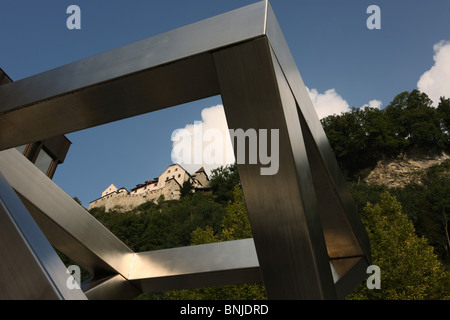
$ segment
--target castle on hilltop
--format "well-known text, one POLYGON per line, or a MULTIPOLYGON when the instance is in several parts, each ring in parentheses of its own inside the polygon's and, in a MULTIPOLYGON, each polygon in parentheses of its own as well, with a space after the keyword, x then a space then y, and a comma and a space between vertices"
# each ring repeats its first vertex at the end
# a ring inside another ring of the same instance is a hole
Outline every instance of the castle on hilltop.
POLYGON ((123 211, 127 211, 146 202, 152 201, 157 202, 162 195, 165 200, 176 200, 180 199, 180 192, 181 188, 186 181, 190 182, 193 187, 194 192, 201 191, 209 191, 209 178, 203 167, 198 170, 193 174, 189 173, 178 164, 172 164, 158 177, 138 185, 130 191, 123 187, 118 189, 113 183, 106 190, 102 192, 101 197, 91 202, 88 209, 104 207, 106 212, 112 210, 123 211))

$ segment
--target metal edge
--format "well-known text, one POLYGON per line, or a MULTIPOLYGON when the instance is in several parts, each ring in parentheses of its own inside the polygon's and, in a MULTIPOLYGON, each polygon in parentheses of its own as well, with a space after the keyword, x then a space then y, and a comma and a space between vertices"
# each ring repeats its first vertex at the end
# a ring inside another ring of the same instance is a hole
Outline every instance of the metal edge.
POLYGON ((20 80, 0 86, 0 98, 3 102, 0 108, 0 115, 15 109, 94 85, 145 70, 157 67, 196 55, 263 35, 266 12, 266 4, 264 0, 182 27, 105 52, 20 80), (94 74, 92 70, 98 71, 94 74), (30 87, 35 89, 30 91, 30 87))
POLYGON ((365 258, 370 262, 371 258, 370 249, 370 244, 368 236, 354 205, 352 197, 347 187, 343 176, 316 112, 308 94, 300 73, 291 54, 286 41, 279 24, 269 2, 267 16, 267 27, 266 34, 270 44, 284 73, 286 79, 297 102, 299 110, 303 116, 313 137, 335 189, 344 208, 348 219, 364 253, 365 258))
MULTIPOLYGON (((267 38, 259 38, 247 43, 217 51, 214 55, 227 121, 230 128, 257 129, 262 128, 266 129, 277 128, 279 132, 279 171, 274 175, 261 175, 259 171, 262 165, 238 164, 243 189, 262 273, 269 299, 302 299, 308 296, 323 299, 335 297, 334 287, 325 245, 320 229, 319 217, 314 212, 314 191, 305 183, 311 178, 305 152, 296 152, 297 155, 305 157, 304 161, 294 157, 292 149, 292 137, 294 132, 298 134, 296 139, 302 135, 297 117, 289 117, 293 113, 297 114, 296 107, 291 92, 281 91, 279 81, 283 81, 274 68, 273 63, 278 63, 271 56, 269 44, 267 38), (275 186, 282 189, 275 193, 266 186, 275 186), (287 172, 292 168, 300 177, 287 172), (313 199, 308 196, 312 191, 313 199), (287 203, 286 198, 293 200, 287 203), (318 249, 323 245, 323 250, 318 249)), ((302 146, 296 143, 295 147, 302 146)))
MULTIPOLYGON (((105 262, 113 269, 126 276, 128 274, 133 252, 120 240, 61 189, 50 179, 14 148, 0 152, 0 170, 14 190, 37 208, 53 223, 58 225, 59 229, 46 228, 47 238, 53 238, 51 232, 55 232, 55 236, 59 235, 62 230, 69 235, 81 245, 89 250, 92 255, 105 262)), ((67 255, 71 257, 70 246, 58 248, 67 255)), ((76 261, 76 257, 72 258, 76 261)))
POLYGON ((89 300, 126 300, 133 299, 143 292, 137 288, 129 281, 120 275, 112 275, 107 277, 99 278, 92 278, 82 283, 81 288, 84 292, 86 296, 89 300))
POLYGON ((18 237, 22 240, 9 244, 3 241, 0 245, 4 247, 7 251, 11 251, 13 246, 17 250, 10 253, 14 256, 3 256, 1 269, 12 277, 8 283, 2 283, 2 288, 0 296, 9 299, 73 299, 82 300, 86 298, 80 290, 72 290, 68 288, 67 283, 69 276, 64 265, 59 257, 45 237, 11 187, 4 176, 0 172, 0 214, 9 216, 9 222, 1 225, 0 228, 8 228, 7 230, 3 230, 1 234, 9 234, 11 237, 13 232, 16 239, 18 237))

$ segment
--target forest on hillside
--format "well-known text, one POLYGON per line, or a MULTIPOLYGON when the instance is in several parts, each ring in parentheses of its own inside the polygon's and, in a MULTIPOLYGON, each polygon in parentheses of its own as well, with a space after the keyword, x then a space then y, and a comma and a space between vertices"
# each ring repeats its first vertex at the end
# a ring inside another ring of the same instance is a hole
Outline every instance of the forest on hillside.
MULTIPOLYGON (((410 152, 442 153, 450 151, 450 99, 441 98, 438 107, 434 108, 430 99, 424 93, 415 90, 399 94, 384 110, 372 108, 355 109, 343 114, 330 116, 322 120, 322 124, 338 161, 345 175, 356 206, 368 233, 371 242, 373 263, 381 268, 381 290, 368 290, 364 282, 347 298, 352 299, 450 299, 450 262, 448 224, 450 213, 450 160, 431 168, 425 174, 425 182, 395 189, 384 186, 368 186, 361 178, 368 174, 379 160, 410 152)), ((144 251, 247 238, 252 236, 244 198, 236 165, 216 168, 211 175, 211 194, 191 193, 187 187, 180 200, 153 202, 146 203, 128 212, 105 211, 100 208, 93 209, 89 212, 134 251, 144 251)), ((265 299, 264 284, 244 284, 217 288, 206 288, 142 294, 138 299, 265 299)))
POLYGON ((417 152, 435 154, 445 152, 450 153, 450 99, 441 98, 436 108, 432 106, 432 102, 427 95, 417 90, 409 92, 403 92, 396 96, 390 104, 381 110, 377 108, 355 108, 340 115, 331 115, 321 120, 325 132, 341 168, 350 180, 354 179, 360 175, 364 175, 375 166, 378 161, 384 158, 393 158, 402 153, 412 153, 417 152))

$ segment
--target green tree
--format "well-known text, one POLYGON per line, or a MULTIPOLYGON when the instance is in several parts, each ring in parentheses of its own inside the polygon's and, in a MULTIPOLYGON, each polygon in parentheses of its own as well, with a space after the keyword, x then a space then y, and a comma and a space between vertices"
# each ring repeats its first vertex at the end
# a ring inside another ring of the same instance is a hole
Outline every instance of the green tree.
POLYGON ((382 194, 380 203, 375 205, 370 204, 366 205, 364 223, 370 239, 373 263, 381 268, 381 289, 368 289, 364 283, 353 292, 348 299, 377 299, 392 300, 423 299, 450 299, 450 275, 445 270, 425 238, 416 236, 413 224, 403 212, 401 205, 395 198, 387 192, 382 194))
POLYGON ((429 198, 432 206, 431 208, 438 218, 442 224, 447 242, 445 246, 446 251, 448 257, 449 253, 450 243, 449 231, 450 209, 450 179, 446 177, 439 177, 434 180, 432 184, 428 187, 427 191, 427 195, 429 198))
POLYGON ((206 244, 210 243, 219 242, 220 240, 215 234, 213 228, 209 226, 207 226, 204 228, 199 227, 194 230, 191 235, 191 241, 192 245, 199 244, 206 244))
POLYGON ((426 185, 425 196, 428 201, 431 212, 438 220, 441 224, 443 232, 445 235, 445 242, 444 246, 446 254, 446 259, 449 260, 450 256, 450 239, 449 232, 450 210, 450 160, 447 160, 438 166, 432 167, 428 172, 426 180, 426 185))
POLYGON ((415 148, 419 148, 428 151, 434 152, 443 150, 444 145, 443 142, 440 121, 436 108, 432 107, 432 102, 426 94, 416 90, 409 92, 404 92, 396 96, 394 99, 385 109, 386 114, 390 125, 394 130, 394 135, 398 138, 403 140, 401 151, 409 151, 415 148))
POLYGON ((364 145, 367 161, 366 165, 371 166, 375 165, 377 161, 386 156, 389 157, 396 156, 401 148, 402 143, 394 133, 389 123, 388 118, 386 115, 385 110, 381 110, 376 108, 364 108, 360 113, 361 121, 365 134, 364 145))
POLYGON ((81 206, 82 206, 82 202, 80 201, 78 197, 74 197, 73 200, 74 200, 81 206))
POLYGON ((445 99, 444 97, 441 97, 438 106, 437 110, 438 116, 440 120, 441 127, 443 134, 443 141, 445 148, 446 152, 450 152, 450 98, 445 99))
POLYGON ((237 184, 234 189, 234 201, 229 203, 227 207, 226 214, 223 220, 222 225, 222 233, 221 237, 222 241, 235 240, 239 239, 252 238, 252 233, 251 228, 246 206, 243 191, 237 184))
POLYGON ((189 231, 189 234, 198 227, 205 228, 207 225, 213 228, 214 232, 218 233, 221 228, 221 223, 225 214, 225 209, 223 205, 214 201, 213 201, 212 197, 206 196, 201 193, 197 193, 192 197, 192 201, 189 204, 190 219, 187 222, 187 231, 189 231))
POLYGON ((211 171, 210 182, 210 187, 213 193, 214 199, 218 202, 226 205, 230 200, 233 201, 233 190, 234 186, 240 184, 240 180, 239 173, 237 167, 237 163, 225 166, 221 166, 211 171))
MULTIPOLYGON (((234 240, 251 237, 252 236, 242 189, 237 185, 233 191, 233 201, 229 203, 222 224, 222 233, 215 233, 213 228, 209 226, 195 229, 191 235, 192 245, 196 245, 213 242, 234 240)), ((187 300, 257 300, 266 299, 264 285, 260 283, 257 284, 249 283, 247 284, 233 285, 221 287, 199 288, 195 289, 171 291, 165 293, 168 299, 187 300)))
POLYGON ((354 108, 349 112, 343 113, 340 115, 335 115, 329 116, 321 120, 323 126, 329 142, 342 169, 347 175, 352 176, 362 167, 368 166, 366 156, 363 151, 364 147, 365 132, 360 120, 360 110, 354 108), (358 154, 358 158, 354 156, 358 154))
POLYGON ((321 120, 325 132, 341 168, 349 179, 355 179, 374 167, 379 160, 396 156, 402 153, 408 153, 418 150, 422 152, 439 153, 445 150, 450 151, 450 132, 449 128, 450 118, 450 100, 442 98, 437 109, 432 106, 432 102, 427 95, 417 90, 409 92, 405 91, 396 96, 390 104, 383 110, 375 108, 355 108, 340 115, 331 115, 321 120))
POLYGON ((209 226, 197 228, 192 234, 191 241, 192 244, 199 244, 220 241, 228 241, 248 238, 252 238, 252 234, 243 192, 239 185, 236 185, 233 190, 234 200, 229 202, 226 211, 226 213, 222 220, 221 227, 221 231, 218 232, 209 226))
POLYGON ((184 181, 182 186, 180 189, 180 196, 181 198, 192 195, 193 191, 194 191, 194 187, 190 180, 185 180, 187 181, 184 181))
POLYGON ((352 195, 353 201, 361 217, 364 215, 364 210, 368 202, 375 203, 379 202, 381 194, 387 189, 385 186, 369 185, 363 182, 359 183, 353 182, 348 182, 347 184, 350 192, 352 195))

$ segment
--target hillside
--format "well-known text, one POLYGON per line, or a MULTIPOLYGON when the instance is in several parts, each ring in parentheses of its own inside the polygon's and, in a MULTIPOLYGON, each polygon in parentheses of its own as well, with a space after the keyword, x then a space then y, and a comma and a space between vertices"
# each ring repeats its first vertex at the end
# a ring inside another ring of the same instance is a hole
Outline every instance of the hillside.
POLYGON ((356 108, 342 114, 329 116, 321 120, 323 126, 331 146, 342 169, 349 180, 357 180, 365 176, 376 167, 380 160, 396 158, 403 154, 415 154, 419 149, 421 154, 440 155, 444 152, 450 155, 450 99, 441 98, 437 108, 432 106, 432 102, 426 94, 414 90, 410 92, 404 92, 396 96, 391 103, 381 110, 376 108, 356 108))
POLYGON ((424 153, 417 153, 413 155, 406 155, 402 154, 394 159, 388 160, 384 159, 379 161, 375 167, 364 180, 369 185, 383 185, 389 188, 403 188, 410 184, 414 183, 422 186, 425 182, 427 170, 431 167, 441 165, 446 160, 450 159, 450 156, 444 152, 439 155, 432 155, 424 153))
POLYGON ((412 222, 418 235, 423 236, 433 246, 434 251, 445 264, 450 265, 450 241, 449 232, 450 208, 450 99, 441 98, 436 109, 426 94, 414 89, 413 91, 400 93, 382 110, 375 108, 356 108, 342 114, 329 116, 321 120, 324 129, 338 162, 346 177, 353 197, 360 214, 364 217, 364 209, 368 203, 379 203, 382 193, 388 191, 398 199, 404 211, 412 222))
MULTIPOLYGON (((383 265, 382 276, 390 274, 390 278, 382 278, 382 286, 389 286, 389 291, 368 292, 362 288, 356 292, 353 299, 439 299, 450 298, 450 242, 449 232, 450 204, 450 99, 442 99, 438 108, 433 108, 425 94, 414 91, 398 95, 384 110, 371 108, 357 109, 338 115, 326 117, 322 123, 336 157, 347 179, 348 185, 358 211, 371 239, 372 252, 378 263, 383 265)), ((212 174, 210 183, 211 193, 187 193, 178 200, 163 201, 156 203, 148 202, 127 212, 111 211, 107 212, 102 208, 94 208, 89 212, 136 252, 251 237, 251 232, 237 166, 217 168, 212 174)), ((265 299, 264 288, 262 284, 247 284, 239 286, 196 289, 143 295, 139 298, 162 299, 265 299)))

